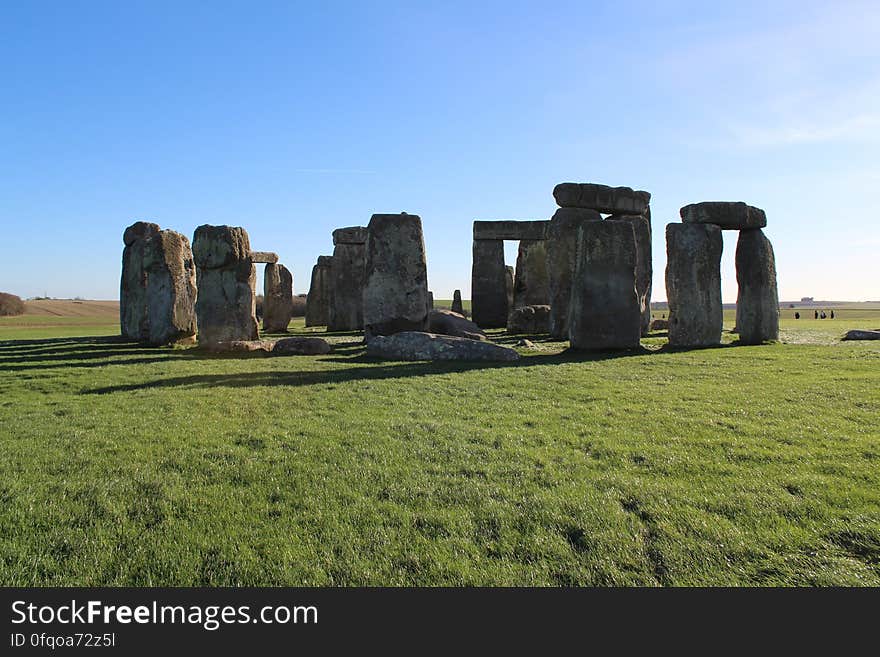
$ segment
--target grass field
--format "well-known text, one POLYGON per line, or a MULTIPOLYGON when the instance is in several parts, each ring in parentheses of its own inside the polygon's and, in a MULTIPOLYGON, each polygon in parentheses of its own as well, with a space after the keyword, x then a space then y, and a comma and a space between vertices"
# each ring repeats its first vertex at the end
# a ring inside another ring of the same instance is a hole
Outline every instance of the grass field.
MULTIPOLYGON (((880 343, 838 341, 848 328, 880 328, 880 310, 842 309, 834 321, 783 318, 781 344, 669 352, 662 333, 645 339, 640 353, 573 355, 539 337, 519 362, 502 364, 396 363, 368 360, 355 334, 331 335, 336 351, 320 357, 256 358, 207 357, 192 349, 150 349, 117 340, 116 315, 0 318, 0 585, 513 585, 880 585, 880 343)), ((515 345, 518 339, 495 333, 499 341, 515 345)), ((307 333, 298 319, 291 330, 307 333)))

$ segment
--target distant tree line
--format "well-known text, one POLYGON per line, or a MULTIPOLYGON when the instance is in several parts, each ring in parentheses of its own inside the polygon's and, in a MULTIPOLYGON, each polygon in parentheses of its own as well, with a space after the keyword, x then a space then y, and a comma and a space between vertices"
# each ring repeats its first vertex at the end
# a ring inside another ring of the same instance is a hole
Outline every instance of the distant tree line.
POLYGON ((13 316, 23 314, 25 309, 24 303, 21 298, 13 294, 0 292, 0 316, 13 316))

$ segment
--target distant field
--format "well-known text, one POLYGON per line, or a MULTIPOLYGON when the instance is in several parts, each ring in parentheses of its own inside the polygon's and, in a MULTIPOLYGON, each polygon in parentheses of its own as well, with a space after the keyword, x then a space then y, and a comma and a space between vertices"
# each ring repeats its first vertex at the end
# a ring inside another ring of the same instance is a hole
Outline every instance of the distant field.
MULTIPOLYGON (((367 359, 358 333, 328 335, 336 350, 327 356, 275 358, 210 357, 195 349, 147 348, 119 340, 115 309, 84 316, 71 301, 69 316, 46 314, 0 320, 0 585, 780 585, 880 585, 880 344, 839 342, 846 328, 880 328, 876 312, 842 310, 836 320, 783 319, 780 345, 667 351, 663 331, 644 339, 640 353, 573 354, 541 335, 515 364, 399 363, 367 359)), ((516 347, 521 339, 493 330, 492 338, 516 347)), ((325 335, 296 321, 292 332, 325 335)))

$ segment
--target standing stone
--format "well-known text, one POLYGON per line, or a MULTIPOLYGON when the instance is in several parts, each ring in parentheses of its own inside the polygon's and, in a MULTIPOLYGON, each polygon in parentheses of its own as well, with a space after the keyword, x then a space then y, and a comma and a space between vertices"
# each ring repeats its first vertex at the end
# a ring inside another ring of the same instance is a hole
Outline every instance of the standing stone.
POLYGON ((422 230, 422 221, 418 215, 402 213, 398 214, 373 214, 367 229, 366 260, 364 287, 364 328, 367 340, 377 335, 389 335, 403 331, 423 331, 428 323, 428 269, 425 257, 425 240, 422 230))
MULTIPOLYGON (((510 302, 508 298, 507 275, 504 259, 504 244, 502 240, 473 240, 472 282, 471 292, 472 298, 472 320, 482 328, 500 328, 506 326, 510 302)), ((512 293, 512 279, 510 288, 512 293)))
POLYGON ((306 306, 305 326, 327 326, 329 322, 332 290, 332 256, 319 256, 317 262, 312 271, 310 286, 307 297, 306 306))
POLYGON ((389 335, 403 331, 422 331, 426 328, 428 309, 427 267, 421 219, 418 215, 398 214, 374 214, 369 222, 367 235, 363 297, 364 326, 367 339, 380 335, 389 335))
POLYGON ((451 307, 451 311, 464 316, 464 313, 460 290, 454 290, 452 305, 451 307))
POLYGON ((334 249, 332 273, 332 303, 328 326, 329 331, 353 331, 363 329, 364 324, 363 305, 363 296, 364 280, 366 228, 358 226, 338 229, 333 232, 334 249))
POLYGON ((159 233, 160 228, 156 223, 138 221, 126 228, 123 235, 124 246, 122 260, 122 268, 120 290, 120 316, 121 336, 139 342, 146 331, 147 320, 146 309, 146 277, 143 267, 143 240, 159 233))
POLYGON ((636 286, 639 297, 642 314, 641 332, 643 337, 649 333, 651 320, 650 303, 653 273, 652 262, 652 234, 650 222, 650 208, 645 215, 611 215, 608 220, 626 221, 631 224, 633 228, 636 242, 637 255, 636 270, 636 286))
POLYGON ((588 221, 578 229, 578 242, 577 259, 570 305, 570 339, 572 348, 588 350, 638 348, 640 344, 641 311, 636 286, 636 266, 637 256, 634 231, 629 222, 588 221))
POLYGON ((200 343, 209 344, 223 342, 257 340, 258 329, 255 313, 255 298, 256 270, 250 258, 250 244, 247 232, 241 227, 202 225, 196 229, 193 241, 193 253, 197 270, 198 294, 196 304, 196 313, 198 320, 198 337, 200 343))
POLYGON ((428 293, 428 302, 427 309, 429 313, 434 307, 434 297, 433 292, 429 290, 428 293))
POLYGON ((740 342, 746 344, 759 344, 766 341, 778 340, 779 326, 779 309, 774 251, 770 242, 761 229, 740 230, 736 251, 736 275, 738 286, 738 293, 736 311, 736 324, 739 331, 740 342))
POLYGON ((549 305, 550 298, 546 243, 544 240, 520 240, 519 245, 515 274, 513 308, 535 305, 549 305))
POLYGON ((196 299, 196 275, 189 239, 175 231, 159 229, 158 225, 139 222, 128 228, 123 238, 127 244, 124 251, 120 310, 123 336, 155 346, 192 339, 196 332, 196 317, 194 307, 196 299))
POLYGON ((679 347, 695 347, 720 344, 723 318, 722 313, 720 263, 723 247, 721 230, 718 226, 710 224, 684 223, 680 224, 670 223, 666 228, 667 257, 666 286, 669 309, 669 345, 679 347))
POLYGON ((264 278, 263 326, 265 332, 286 332, 293 313, 293 276, 284 265, 270 263, 265 265, 264 278))
POLYGON ((594 210, 574 208, 559 208, 550 220, 547 243, 547 260, 550 300, 549 331, 552 338, 559 340, 567 340, 569 335, 569 306, 571 298, 571 291, 576 261, 578 228, 586 221, 602 221, 601 214, 594 210))
POLYGON ((514 294, 514 288, 515 272, 514 267, 510 265, 506 265, 504 271, 505 278, 504 281, 504 286, 506 298, 506 307, 508 311, 513 308, 514 294))

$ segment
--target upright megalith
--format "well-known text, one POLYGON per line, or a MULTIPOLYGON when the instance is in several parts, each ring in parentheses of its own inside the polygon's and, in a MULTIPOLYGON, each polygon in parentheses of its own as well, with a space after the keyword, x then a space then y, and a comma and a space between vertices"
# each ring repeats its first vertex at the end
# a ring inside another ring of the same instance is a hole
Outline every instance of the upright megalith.
POLYGON ((363 313, 365 333, 368 340, 377 335, 388 335, 403 331, 422 331, 426 328, 429 300, 425 246, 420 216, 402 213, 398 214, 374 214, 368 226, 366 243, 365 276, 363 291, 363 313))
POLYGON ((576 262, 578 228, 588 221, 602 221, 601 214, 595 210, 576 208, 559 208, 551 219, 548 230, 547 249, 547 260, 550 300, 549 330, 552 338, 560 340, 567 340, 569 336, 569 309, 572 285, 576 262))
POLYGON ((569 314, 569 336, 572 348, 585 350, 628 349, 639 347, 641 331, 641 312, 636 285, 636 269, 637 253, 633 228, 629 222, 587 221, 578 230, 578 245, 569 314))
POLYGON ((125 229, 123 236, 124 247, 122 258, 122 269, 120 291, 120 315, 121 335, 131 340, 140 341, 143 333, 142 327, 147 323, 146 308, 146 277, 143 267, 143 246, 142 241, 157 234, 161 229, 157 223, 138 221, 125 229))
POLYGON ((679 347, 696 347, 720 344, 723 317, 722 312, 720 266, 723 244, 720 227, 712 224, 691 223, 671 224, 666 227, 667 258, 666 277, 666 288, 669 307, 669 345, 679 347))
MULTIPOLYGON (((482 328, 500 328, 506 326, 511 301, 509 301, 507 279, 508 273, 504 258, 504 244, 502 240, 475 240, 473 244, 472 281, 471 295, 472 299, 472 320, 482 328)), ((512 294, 512 277, 510 290, 512 294)))
POLYGON ((263 329, 267 332, 286 332, 293 313, 293 278, 291 272, 283 265, 270 263, 265 265, 264 276, 263 329))
POLYGON ((637 257, 636 262, 636 286, 639 298, 642 315, 641 330, 642 336, 646 336, 650 329, 651 314, 650 305, 653 272, 652 261, 652 234, 650 222, 650 208, 648 208, 645 215, 611 215, 608 220, 628 222, 632 225, 636 242, 637 257))
POLYGON ((774 252, 770 242, 761 229, 741 229, 738 239, 735 258, 738 293, 736 311, 736 323, 739 333, 740 342, 746 344, 757 344, 778 339, 779 331, 779 310, 777 284, 774 252))
POLYGON ((359 226, 336 229, 333 233, 334 252, 333 257, 333 266, 331 270, 332 294, 328 325, 328 331, 349 331, 360 330, 364 328, 363 295, 365 267, 365 245, 367 237, 367 228, 359 226))
POLYGON ((330 310, 332 299, 332 256, 319 256, 317 262, 313 268, 306 304, 305 327, 329 325, 330 310))
POLYGON ((526 306, 541 305, 549 305, 550 301, 549 281, 546 244, 545 240, 521 240, 519 243, 517 260, 515 272, 513 309, 526 306))
POLYGON ((454 312, 461 315, 464 315, 464 311, 463 306, 460 290, 456 289, 454 291, 451 309, 453 313, 454 312))
POLYGON ((509 265, 505 265, 504 272, 504 285, 506 304, 508 311, 513 308, 515 271, 513 266, 509 265))
POLYGON ((191 340, 196 332, 196 316, 194 308, 196 300, 196 277, 192 251, 188 239, 179 233, 169 230, 160 230, 156 224, 138 222, 125 230, 120 302, 122 334, 127 338, 153 345, 158 345, 191 340))
POLYGON ((198 320, 198 338, 200 343, 211 344, 222 342, 257 340, 258 328, 255 313, 255 297, 256 271, 250 256, 250 242, 246 230, 240 227, 203 225, 196 229, 193 241, 193 251, 197 274, 198 294, 196 304, 196 313, 198 320))

